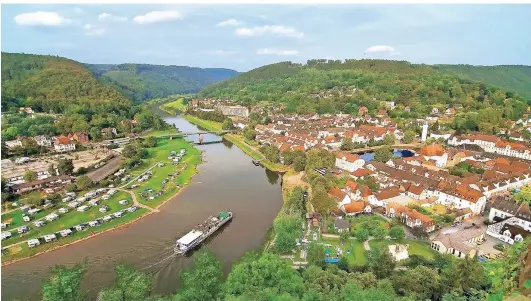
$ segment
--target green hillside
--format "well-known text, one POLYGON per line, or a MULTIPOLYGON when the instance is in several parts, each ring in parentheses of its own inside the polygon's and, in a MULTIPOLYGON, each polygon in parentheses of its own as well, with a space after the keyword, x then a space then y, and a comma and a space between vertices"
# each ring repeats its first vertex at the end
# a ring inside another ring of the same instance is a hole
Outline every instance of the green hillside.
POLYGON ((252 104, 265 101, 287 104, 287 111, 303 113, 315 112, 322 113, 332 113, 336 112, 357 113, 360 107, 366 106, 372 114, 382 108, 382 101, 393 101, 401 108, 411 106, 411 113, 400 110, 393 110, 391 117, 415 118, 427 116, 433 108, 445 109, 449 107, 463 107, 462 112, 479 112, 486 109, 495 109, 494 114, 483 111, 497 122, 503 119, 519 119, 527 108, 527 102, 531 103, 531 98, 527 100, 508 89, 501 88, 463 78, 454 74, 443 72, 438 67, 413 64, 403 61, 375 60, 349 60, 345 61, 309 60, 307 64, 296 64, 285 62, 264 66, 239 75, 228 80, 203 88, 198 95, 205 97, 232 98, 244 104, 252 104))
POLYGON ((21 104, 29 105, 40 111, 53 111, 57 113, 63 112, 65 107, 77 104, 93 108, 101 107, 108 111, 118 108, 126 107, 132 105, 127 98, 117 91, 100 83, 84 65, 78 62, 64 58, 52 56, 6 53, 1 53, 2 67, 1 71, 2 79, 2 111, 8 111, 9 107, 21 104))
POLYGON ((490 85, 502 87, 510 91, 516 92, 527 99, 531 99, 531 66, 483 66, 461 65, 435 65, 435 69, 439 71, 456 75, 460 77, 482 82, 490 85))
POLYGON ((170 95, 179 94, 195 93, 201 88, 207 85, 235 76, 237 72, 233 70, 217 68, 209 68, 205 69, 181 66, 167 66, 140 64, 98 65, 88 64, 89 69, 104 83, 120 91, 135 102, 139 103, 152 98, 162 98, 170 95))

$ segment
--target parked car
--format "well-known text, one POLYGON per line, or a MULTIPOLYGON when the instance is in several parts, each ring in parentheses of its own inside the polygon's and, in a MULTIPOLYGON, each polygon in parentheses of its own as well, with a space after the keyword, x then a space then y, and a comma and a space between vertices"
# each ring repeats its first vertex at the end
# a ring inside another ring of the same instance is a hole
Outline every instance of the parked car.
POLYGON ((127 211, 129 212, 133 212, 137 211, 137 207, 136 206, 132 206, 128 208, 127 211))

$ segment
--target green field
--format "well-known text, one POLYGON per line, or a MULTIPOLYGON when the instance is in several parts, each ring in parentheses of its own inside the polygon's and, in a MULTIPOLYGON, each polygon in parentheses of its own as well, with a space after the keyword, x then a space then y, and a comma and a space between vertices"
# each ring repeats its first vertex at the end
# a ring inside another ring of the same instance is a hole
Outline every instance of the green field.
POLYGON ((221 131, 222 129, 222 123, 208 120, 201 119, 197 117, 188 114, 181 116, 190 122, 207 130, 208 131, 221 131))
POLYGON ((157 130, 153 130, 149 131, 142 135, 145 137, 152 136, 156 137, 158 136, 162 136, 172 134, 176 134, 179 132, 174 128, 168 128, 170 129, 157 130))
MULTIPOLYGON (((363 243, 355 239, 350 239, 348 243, 341 247, 347 259, 350 266, 361 266, 366 264, 367 260, 366 253, 363 246, 363 243)), ((321 238, 323 243, 327 243, 332 245, 335 250, 336 246, 340 245, 338 238, 325 237, 321 238)), ((334 253, 336 252, 331 252, 334 253)))
POLYGON ((160 106, 160 109, 168 113, 168 114, 175 115, 181 112, 185 112, 187 107, 187 105, 183 104, 183 98, 178 98, 177 100, 170 102, 167 103, 160 106))
MULTIPOLYGON (((127 212, 123 217, 106 222, 96 227, 91 227, 79 232, 75 232, 71 235, 67 237, 58 237, 56 241, 48 243, 43 243, 39 246, 34 248, 29 248, 26 242, 13 247, 4 252, 1 259, 4 262, 26 257, 32 256, 38 253, 63 245, 91 236, 91 233, 96 233, 111 229, 120 225, 131 221, 147 213, 147 209, 140 208, 134 213, 127 212)), ((59 221, 62 217, 60 219, 55 221, 59 221)))
POLYGON ((37 215, 32 216, 32 220, 26 224, 30 227, 30 231, 21 235, 15 234, 16 229, 12 230, 13 237, 4 241, 2 245, 3 247, 11 245, 21 241, 41 237, 47 234, 51 234, 55 232, 75 226, 81 223, 90 221, 113 213, 128 207, 132 204, 130 195, 124 192, 118 192, 107 201, 100 199, 100 205, 95 206, 84 212, 79 212, 74 208, 69 208, 66 203, 57 203, 54 209, 41 212, 37 215), (57 220, 50 222, 45 221, 45 225, 39 228, 34 226, 32 223, 41 217, 53 212, 62 207, 66 208, 70 211, 65 214, 59 214, 59 218, 57 220), (99 208, 103 205, 107 205, 110 209, 105 213, 99 212, 99 208), (129 204, 125 206, 119 205, 118 201, 124 199, 129 200, 129 204))
POLYGON ((177 185, 183 186, 189 183, 191 178, 195 173, 196 167, 201 161, 201 154, 199 150, 195 148, 188 142, 183 139, 159 139, 156 147, 148 149, 148 158, 143 160, 142 164, 130 172, 131 175, 136 176, 142 173, 147 169, 159 162, 165 163, 162 167, 155 166, 152 170, 153 174, 151 178, 145 182, 141 182, 135 181, 128 185, 136 184, 140 186, 132 190, 140 202, 152 207, 156 207, 167 200, 176 193, 179 189, 177 185), (173 165, 168 158, 171 151, 179 152, 182 147, 187 150, 186 154, 178 164, 173 165), (145 192, 146 189, 152 189, 154 194, 162 190, 164 191, 162 195, 150 201, 149 196, 145 199, 141 197, 141 193, 145 192), (177 171, 181 173, 173 179, 167 177, 177 171), (168 182, 163 189, 161 184, 164 179, 168 179, 168 182))

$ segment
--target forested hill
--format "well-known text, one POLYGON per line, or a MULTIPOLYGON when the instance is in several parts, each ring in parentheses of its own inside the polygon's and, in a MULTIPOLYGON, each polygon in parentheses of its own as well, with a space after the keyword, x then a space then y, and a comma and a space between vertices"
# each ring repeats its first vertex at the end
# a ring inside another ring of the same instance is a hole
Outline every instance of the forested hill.
POLYGON ((7 53, 2 52, 1 56, 2 66, 1 70, 2 80, 1 84, 2 90, 2 110, 6 111, 11 107, 17 107, 21 105, 29 105, 40 111, 52 111, 60 113, 67 107, 76 104, 90 108, 99 107, 108 112, 118 107, 129 107, 132 103, 123 95, 114 89, 100 83, 83 64, 69 59, 53 56, 7 53))
POLYGON ((181 94, 194 93, 204 86, 224 80, 234 76, 239 73, 231 69, 213 68, 198 68, 182 66, 170 66, 139 64, 123 64, 117 65, 101 64, 87 64, 88 68, 104 83, 120 91, 135 102, 139 103, 149 99, 165 97, 174 94, 181 94))
MULTIPOLYGON (((527 85, 517 93, 512 86, 499 82, 499 86, 490 85, 493 81, 482 83, 445 71, 444 66, 434 66, 410 63, 403 61, 375 60, 348 60, 344 61, 310 60, 305 64, 297 64, 285 62, 264 66, 239 75, 231 79, 203 88, 198 95, 202 97, 231 98, 245 104, 251 104, 263 101, 286 103, 288 111, 303 113, 313 112, 324 113, 343 112, 356 114, 361 106, 366 106, 372 114, 381 107, 381 101, 393 101, 400 107, 411 106, 411 113, 398 110, 393 117, 422 117, 428 115, 434 107, 441 109, 449 107, 462 107, 462 112, 475 112, 485 109, 496 108, 496 118, 517 119, 524 113, 531 101, 531 97, 525 98, 521 95, 531 88, 531 78, 520 77, 527 85)), ((521 67, 490 67, 515 70, 521 67)))
POLYGON ((454 74, 460 77, 482 82, 492 85, 501 87, 518 93, 522 96, 528 99, 531 99, 531 66, 522 66, 518 65, 506 66, 483 66, 461 65, 435 65, 434 67, 441 72, 454 74))

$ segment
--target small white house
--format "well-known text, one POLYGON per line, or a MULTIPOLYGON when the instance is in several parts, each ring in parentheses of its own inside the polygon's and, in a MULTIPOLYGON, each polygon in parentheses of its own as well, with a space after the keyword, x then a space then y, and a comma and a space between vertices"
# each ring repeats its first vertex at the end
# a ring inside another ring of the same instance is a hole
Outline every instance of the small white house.
POLYGON ((60 231, 59 232, 62 237, 65 237, 73 233, 71 229, 65 229, 60 231))
POLYGON ((35 247, 40 245, 40 241, 37 239, 31 239, 27 241, 28 246, 31 248, 35 247))
POLYGON ((7 231, 6 232, 2 232, 1 235, 1 240, 4 240, 9 238, 12 237, 12 236, 11 232, 7 231))
POLYGON ((50 222, 55 220, 59 218, 59 215, 55 213, 52 213, 48 215, 44 218, 49 221, 50 221, 50 222))
POLYGON ((21 234, 25 233, 29 231, 29 227, 25 225, 21 226, 17 229, 17 230, 19 234, 21 234))
POLYGON ((36 227, 41 227, 45 225, 45 222, 41 220, 38 220, 33 223, 35 226, 36 227))
POLYGON ((28 214, 33 215, 41 211, 41 209, 37 208, 32 209, 28 210, 28 214))
POLYGON ((128 204, 128 200, 120 200, 119 203, 121 205, 127 205, 128 204))
POLYGON ((340 169, 346 170, 350 172, 353 172, 358 169, 362 168, 365 163, 365 162, 362 158, 355 154, 351 154, 347 152, 339 152, 336 156, 335 166, 340 169))
POLYGON ((50 242, 56 240, 57 238, 55 234, 47 234, 49 235, 44 235, 43 237, 45 241, 46 242, 50 242))
POLYGON ((137 208, 136 206, 132 206, 126 209, 128 210, 126 211, 130 212, 134 212, 138 209, 137 208))
POLYGON ((89 226, 94 227, 99 225, 99 222, 96 220, 92 221, 90 221, 88 222, 89 226))
POLYGON ((113 217, 119 218, 124 214, 120 211, 119 211, 113 214, 115 216, 113 217))
POLYGON ((62 214, 68 213, 68 209, 66 208, 61 208, 57 210, 59 211, 58 212, 62 214))
POLYGON ((84 206, 81 206, 78 208, 77 209, 78 212, 84 212, 88 210, 89 209, 91 208, 87 205, 82 205, 84 206))
POLYGON ((24 220, 22 221, 29 222, 31 220, 30 216, 24 215, 23 215, 22 219, 24 220))

